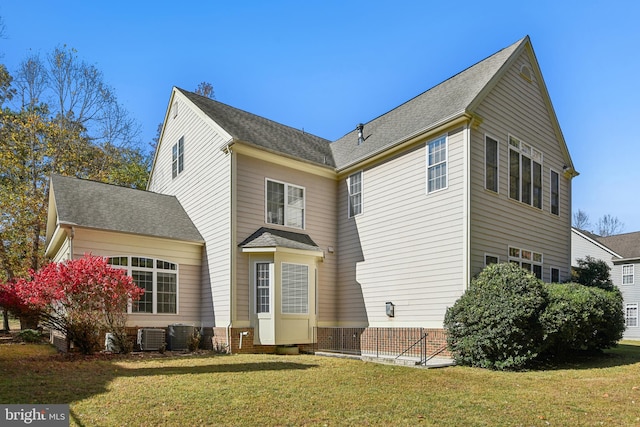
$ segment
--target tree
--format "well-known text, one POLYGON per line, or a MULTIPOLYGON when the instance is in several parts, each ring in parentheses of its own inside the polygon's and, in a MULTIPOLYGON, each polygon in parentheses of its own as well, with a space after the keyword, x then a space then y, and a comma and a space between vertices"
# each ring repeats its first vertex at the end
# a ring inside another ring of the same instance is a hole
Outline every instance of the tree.
POLYGON ((578 266, 572 270, 573 281, 585 286, 600 288, 609 291, 613 290, 615 287, 610 277, 610 267, 605 261, 596 259, 590 256, 583 258, 577 259, 578 266))
POLYGON ((124 328, 129 301, 136 301, 145 292, 135 285, 132 278, 123 270, 111 267, 105 258, 86 255, 82 258, 59 263, 50 263, 34 274, 32 279, 19 279, 14 283, 12 292, 19 304, 38 312, 41 324, 54 330, 60 331, 84 354, 91 354, 100 347, 99 332, 106 330, 111 331, 119 339, 122 350, 127 348, 124 328))
POLYGON ((77 58, 75 51, 58 47, 48 58, 48 62, 42 61, 38 55, 31 55, 20 66, 17 78, 14 80, 4 67, 0 67, 0 102, 16 99, 20 107, 14 111, 8 108, 0 109, 0 281, 9 281, 21 277, 27 277, 29 270, 37 271, 43 262, 46 224, 46 210, 49 194, 48 179, 54 173, 91 179, 137 188, 145 188, 150 166, 150 158, 142 149, 129 141, 135 141, 136 127, 115 99, 112 92, 104 83, 100 72, 77 58))
POLYGON ((601 236, 605 237, 617 234, 623 231, 625 225, 616 217, 611 216, 610 214, 606 214, 598 220, 596 233, 601 236))
POLYGON ((590 230, 591 225, 588 214, 583 211, 579 209, 576 213, 573 214, 573 227, 582 230, 590 230))
POLYGON ((200 82, 195 91, 196 94, 212 99, 215 99, 215 97, 213 85, 207 82, 200 82))

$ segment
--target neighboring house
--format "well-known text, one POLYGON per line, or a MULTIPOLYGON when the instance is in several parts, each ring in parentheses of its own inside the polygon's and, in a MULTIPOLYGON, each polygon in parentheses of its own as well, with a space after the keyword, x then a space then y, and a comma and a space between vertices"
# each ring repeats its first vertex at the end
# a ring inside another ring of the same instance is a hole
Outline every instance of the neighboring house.
MULTIPOLYGON (((103 256, 161 259, 179 270, 176 313, 159 315, 157 303, 145 307, 158 326, 184 321, 183 312, 194 318, 193 324, 211 329, 217 339, 230 344, 233 351, 269 351, 277 345, 315 345, 319 348, 340 348, 363 353, 380 353, 408 345, 403 333, 417 330, 429 333, 430 352, 444 345, 443 320, 446 309, 462 295, 472 278, 491 262, 516 262, 547 282, 570 279, 571 180, 576 174, 528 36, 362 126, 333 142, 175 87, 172 91, 148 185, 149 194, 143 197, 108 185, 106 192, 121 192, 122 206, 86 214, 82 221, 91 221, 92 215, 108 216, 112 229, 102 224, 85 225, 94 233, 84 245, 65 249, 80 236, 81 219, 70 229, 65 219, 51 210, 49 231, 47 255, 56 260, 90 251, 103 256), (175 197, 203 240, 181 235, 182 213, 174 220, 166 213, 148 212, 148 205, 139 206, 139 199, 175 197), (199 316, 182 302, 195 292, 200 295, 199 316), (194 258, 183 258, 181 247, 201 251, 199 276, 194 258), (132 212, 146 219, 139 224, 127 224, 132 212), (148 221, 155 221, 156 234, 141 228, 148 221), (188 282, 182 274, 189 264, 188 282)), ((52 206, 74 203, 79 212, 92 202, 58 200, 58 186, 102 186, 53 177, 52 206)), ((158 283, 144 284, 155 296, 158 283)), ((143 325, 132 315, 131 326, 143 325)))
POLYGON ((640 278, 635 278, 636 266, 640 270, 640 232, 635 232, 603 237, 578 229, 572 228, 572 266, 578 266, 577 259, 584 259, 588 256, 605 261, 611 269, 611 278, 613 282, 621 291, 623 296, 626 326, 624 334, 624 339, 640 339, 639 305, 640 301, 640 278))

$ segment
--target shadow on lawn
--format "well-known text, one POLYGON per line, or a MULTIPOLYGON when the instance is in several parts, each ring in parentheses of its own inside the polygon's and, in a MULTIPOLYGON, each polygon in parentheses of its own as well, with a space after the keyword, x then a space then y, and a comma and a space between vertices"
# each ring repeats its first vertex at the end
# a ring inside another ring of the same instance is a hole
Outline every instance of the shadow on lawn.
POLYGON ((3 357, 0 347, 0 404, 40 404, 71 403, 109 392, 110 385, 116 378, 131 377, 195 375, 303 370, 314 368, 319 365, 298 363, 289 360, 239 361, 230 356, 198 356, 139 359, 127 357, 100 358, 84 357, 69 357, 61 355, 20 355, 16 352, 10 357, 3 357))
POLYGON ((549 370, 572 369, 580 370, 593 369, 601 369, 614 367, 631 365, 640 363, 640 345, 618 344, 618 346, 613 348, 598 352, 578 352, 559 358, 547 361, 540 366, 541 369, 549 370))

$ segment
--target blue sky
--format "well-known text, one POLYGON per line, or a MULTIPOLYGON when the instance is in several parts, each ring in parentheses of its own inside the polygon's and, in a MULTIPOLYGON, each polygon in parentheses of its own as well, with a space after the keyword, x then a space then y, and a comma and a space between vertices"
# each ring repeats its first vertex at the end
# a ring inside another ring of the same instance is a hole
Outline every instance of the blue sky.
POLYGON ((0 15, 4 19, 6 39, 0 41, 1 59, 12 72, 30 51, 45 54, 63 43, 78 50, 79 57, 98 67, 121 101, 143 127, 143 141, 150 141, 162 121, 173 85, 193 91, 202 80, 214 84, 216 100, 332 140, 372 119, 529 34, 575 166, 581 175, 573 180, 573 208, 585 211, 593 222, 609 213, 625 224, 624 232, 640 231, 640 199, 635 192, 640 179, 640 143, 636 129, 640 121, 639 89, 636 80, 640 66, 640 3, 634 0, 601 2, 580 1, 493 2, 369 1, 253 1, 233 2, 211 1, 78 1, 23 0, 0 2, 0 15))

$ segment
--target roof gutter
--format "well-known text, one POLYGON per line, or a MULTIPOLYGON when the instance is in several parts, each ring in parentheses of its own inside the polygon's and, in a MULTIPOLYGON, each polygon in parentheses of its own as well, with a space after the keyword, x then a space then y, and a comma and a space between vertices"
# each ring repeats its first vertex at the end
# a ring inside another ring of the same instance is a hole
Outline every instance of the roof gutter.
POLYGON ((418 130, 397 140, 383 146, 374 152, 365 155, 337 169, 337 173, 342 173, 347 172, 357 167, 361 167, 361 163, 373 161, 382 157, 394 154, 402 148, 415 142, 420 138, 426 137, 443 131, 447 128, 457 125, 462 124, 474 119, 475 115, 464 110, 458 112, 418 130))

